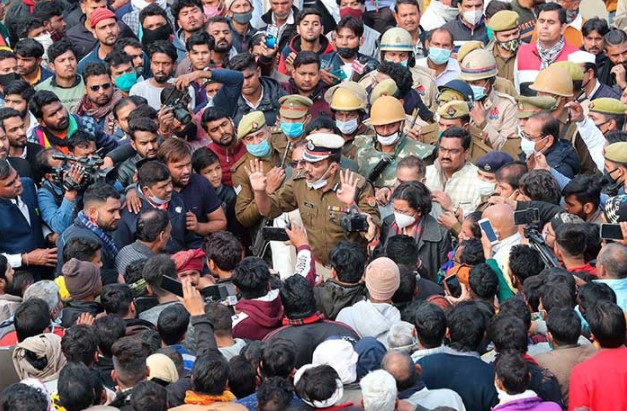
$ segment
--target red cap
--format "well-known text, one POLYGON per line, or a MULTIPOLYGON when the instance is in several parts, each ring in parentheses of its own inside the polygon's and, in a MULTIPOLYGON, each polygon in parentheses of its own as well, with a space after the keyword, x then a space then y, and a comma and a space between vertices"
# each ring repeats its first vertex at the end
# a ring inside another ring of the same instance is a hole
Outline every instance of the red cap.
POLYGON ((175 262, 177 273, 181 273, 187 271, 194 270, 202 272, 205 253, 200 249, 190 249, 192 250, 181 251, 172 255, 171 254, 171 259, 175 262))
POLYGON ((90 23, 93 28, 96 24, 106 19, 110 19, 112 18, 116 20, 117 22, 117 18, 116 15, 112 11, 107 8, 102 8, 95 10, 92 14, 90 18, 90 23))

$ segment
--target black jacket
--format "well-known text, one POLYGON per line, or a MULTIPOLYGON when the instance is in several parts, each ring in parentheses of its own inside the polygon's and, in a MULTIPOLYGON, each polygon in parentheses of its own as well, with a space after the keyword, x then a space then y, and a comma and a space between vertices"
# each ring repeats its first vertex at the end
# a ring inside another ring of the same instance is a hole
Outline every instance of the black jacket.
POLYGON ((62 326, 67 329, 74 325, 79 316, 83 313, 88 313, 95 317, 98 314, 104 311, 104 310, 101 304, 95 301, 69 301, 62 312, 62 326))
MULTIPOLYGON (((66 36, 72 43, 75 54, 78 61, 94 50, 98 42, 91 32, 85 28, 84 24, 86 19, 85 15, 83 15, 80 20, 80 24, 75 25, 66 31, 66 36)), ((136 37, 130 28, 122 21, 117 21, 120 29, 119 39, 124 38, 136 38, 136 37)))
POLYGON ((256 109, 251 108, 245 101, 243 96, 240 96, 237 105, 237 110, 233 118, 235 124, 239 124, 239 123, 243 116, 253 111, 262 111, 265 116, 267 126, 274 126, 276 121, 276 116, 280 107, 279 98, 288 94, 283 90, 278 82, 272 78, 261 76, 260 81, 263 91, 262 100, 256 109))
MULTIPOLYGON (((544 154, 546 158, 548 165, 567 177, 571 179, 577 174, 579 173, 581 166, 577 152, 569 141, 562 139, 554 140, 554 143, 544 154)), ((525 154, 521 152, 520 157, 521 161, 525 161, 525 154)))
MULTIPOLYGON (((296 24, 286 24, 278 39, 278 51, 282 50, 288 43, 291 38, 297 35, 297 31, 296 24)), ((267 25, 259 30, 261 31, 265 31, 268 25, 272 24, 272 10, 269 10, 268 12, 262 15, 261 20, 267 25)), ((299 12, 298 8, 293 5, 291 9, 295 20, 299 12)))
POLYGON ((327 279, 322 285, 314 287, 314 294, 318 310, 324 314, 326 318, 334 320, 340 311, 345 307, 351 306, 356 303, 365 299, 366 291, 365 285, 362 282, 354 285, 343 285, 333 279, 327 279))

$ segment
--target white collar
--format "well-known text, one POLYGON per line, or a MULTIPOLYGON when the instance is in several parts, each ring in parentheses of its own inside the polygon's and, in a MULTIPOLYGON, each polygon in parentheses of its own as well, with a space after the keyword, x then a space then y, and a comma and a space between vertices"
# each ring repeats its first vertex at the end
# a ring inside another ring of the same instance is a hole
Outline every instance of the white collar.
POLYGON ((283 26, 278 26, 274 13, 271 13, 271 19, 273 24, 280 28, 286 25, 290 25, 295 23, 293 9, 290 9, 290 14, 289 14, 287 19, 283 26))
POLYGON ((499 406, 513 401, 524 399, 537 397, 538 395, 532 390, 527 390, 522 393, 518 394, 511 395, 504 391, 497 388, 497 392, 499 400, 499 406))

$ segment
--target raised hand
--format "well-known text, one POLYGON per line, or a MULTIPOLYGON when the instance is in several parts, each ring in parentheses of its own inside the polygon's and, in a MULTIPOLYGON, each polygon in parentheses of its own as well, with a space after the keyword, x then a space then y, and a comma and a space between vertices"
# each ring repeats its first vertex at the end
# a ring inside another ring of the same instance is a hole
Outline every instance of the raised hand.
POLYGON ((263 171, 263 166, 260 160, 254 159, 249 162, 249 167, 245 167, 245 170, 248 175, 252 190, 260 192, 264 191, 265 192, 268 185, 268 180, 263 171))
POLYGON ((357 188, 358 180, 357 174, 347 169, 340 172, 340 189, 336 193, 338 199, 343 203, 350 207, 355 203, 355 196, 357 192, 357 188))
POLYGON ((280 167, 275 167, 267 174, 267 178, 266 191, 269 196, 274 193, 282 184, 285 179, 286 175, 284 170, 280 167))
POLYGON ((292 220, 291 223, 291 229, 286 227, 286 232, 289 238, 292 245, 297 248, 303 245, 309 244, 307 234, 305 229, 303 226, 296 224, 296 222, 292 220))

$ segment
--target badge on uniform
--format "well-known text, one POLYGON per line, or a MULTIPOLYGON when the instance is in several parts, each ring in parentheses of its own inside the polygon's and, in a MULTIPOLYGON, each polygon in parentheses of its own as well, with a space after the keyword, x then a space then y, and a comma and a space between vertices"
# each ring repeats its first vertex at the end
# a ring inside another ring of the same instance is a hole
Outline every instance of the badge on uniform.
POLYGON ((417 91, 419 95, 424 96, 425 96, 426 92, 425 87, 422 85, 418 85, 420 86, 416 87, 416 91, 417 91))
POLYGON ((376 204, 376 200, 375 196, 367 196, 366 199, 367 204, 371 207, 375 207, 377 203, 376 204))
POLYGON ((490 120, 494 120, 498 119, 499 115, 499 111, 497 107, 493 107, 491 111, 490 110, 489 118, 490 120))

